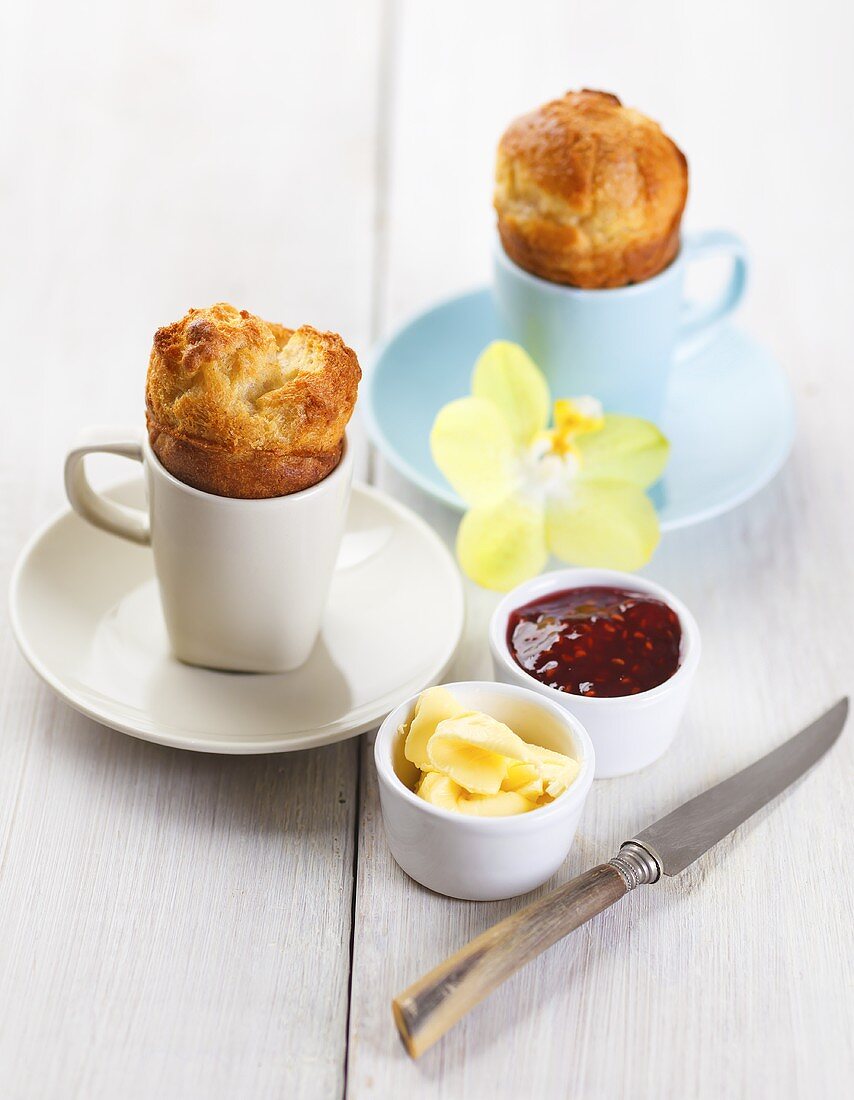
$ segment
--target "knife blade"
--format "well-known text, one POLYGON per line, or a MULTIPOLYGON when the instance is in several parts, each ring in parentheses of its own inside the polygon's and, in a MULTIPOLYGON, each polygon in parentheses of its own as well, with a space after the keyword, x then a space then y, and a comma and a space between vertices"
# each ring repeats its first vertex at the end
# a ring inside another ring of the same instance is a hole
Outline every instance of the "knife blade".
POLYGON ((666 876, 678 874, 802 776, 826 753, 840 735, 847 717, 849 703, 846 697, 797 734, 756 762, 685 803, 638 834, 633 840, 651 853, 666 876))
POLYGON ((392 1005, 395 1022, 410 1055, 417 1058, 463 1016, 508 977, 560 939, 640 885, 657 883, 662 875, 675 876, 803 776, 830 749, 843 730, 850 705, 846 696, 804 729, 754 763, 688 801, 623 844, 615 858, 588 871, 491 927, 394 999, 392 1005))

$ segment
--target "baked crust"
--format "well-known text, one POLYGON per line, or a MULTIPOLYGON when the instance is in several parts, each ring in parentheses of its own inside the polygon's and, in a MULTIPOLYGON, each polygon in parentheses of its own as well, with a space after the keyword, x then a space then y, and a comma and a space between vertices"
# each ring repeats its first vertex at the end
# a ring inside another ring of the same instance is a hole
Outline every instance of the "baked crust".
POLYGON ((224 302, 206 309, 191 309, 180 321, 157 330, 148 367, 146 390, 146 418, 152 449, 167 470, 192 487, 218 495, 245 498, 265 498, 297 492, 319 482, 333 470, 342 456, 344 432, 355 404, 361 372, 356 355, 336 333, 322 333, 307 325, 295 330, 263 320, 224 302))
POLYGON ((498 148, 494 202, 503 249, 518 266, 548 281, 586 288, 617 287, 646 280, 663 270, 678 253, 680 225, 688 190, 688 168, 685 156, 652 119, 622 105, 616 95, 585 90, 569 93, 514 121, 503 135, 498 148))

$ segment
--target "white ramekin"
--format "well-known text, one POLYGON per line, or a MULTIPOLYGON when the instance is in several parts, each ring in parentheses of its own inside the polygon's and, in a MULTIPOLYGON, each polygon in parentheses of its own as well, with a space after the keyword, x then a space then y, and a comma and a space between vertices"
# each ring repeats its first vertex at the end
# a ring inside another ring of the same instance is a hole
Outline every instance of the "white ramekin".
POLYGON ((434 891, 464 900, 497 900, 523 894, 542 884, 556 872, 568 854, 593 778, 595 766, 593 747, 580 721, 557 704, 524 687, 488 682, 463 682, 443 685, 468 708, 482 711, 509 725, 521 738, 572 756, 580 761, 580 771, 571 786, 552 803, 521 815, 486 818, 471 817, 433 806, 414 794, 410 786, 417 777, 417 768, 405 759, 399 728, 412 717, 417 695, 397 707, 378 730, 374 752, 386 836, 394 859, 409 876, 434 891))
POLYGON ((634 574, 602 569, 572 568, 545 573, 515 588, 502 599, 492 616, 489 633, 490 646, 496 679, 506 683, 525 687, 559 703, 582 722, 593 744, 596 756, 596 778, 610 778, 638 771, 658 759, 668 748, 676 735, 687 701, 701 652, 700 633, 694 617, 681 601, 660 585, 634 574), (587 698, 548 687, 523 670, 515 661, 507 645, 507 624, 512 611, 546 595, 568 589, 588 586, 613 586, 649 594, 668 604, 678 615, 682 630, 680 665, 671 678, 655 688, 632 696, 587 698))

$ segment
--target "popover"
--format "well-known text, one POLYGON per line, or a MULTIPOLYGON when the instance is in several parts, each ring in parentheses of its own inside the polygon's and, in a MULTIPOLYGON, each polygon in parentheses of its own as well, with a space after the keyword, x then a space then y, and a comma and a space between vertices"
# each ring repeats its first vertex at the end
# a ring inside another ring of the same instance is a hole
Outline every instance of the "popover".
POLYGON ((190 486, 216 495, 244 498, 265 498, 298 492, 324 479, 341 459, 345 429, 354 409, 361 372, 356 355, 336 333, 320 332, 306 325, 295 330, 270 322, 222 302, 205 309, 192 309, 179 321, 159 329, 155 334, 146 383, 146 418, 152 449, 167 471, 190 486))
POLYGON ((509 258, 523 269, 545 280, 585 288, 617 287, 646 280, 663 270, 678 254, 680 225, 688 191, 688 166, 683 153, 653 120, 623 105, 614 94, 585 90, 569 93, 515 120, 505 132, 498 147, 494 203, 502 245, 509 258))

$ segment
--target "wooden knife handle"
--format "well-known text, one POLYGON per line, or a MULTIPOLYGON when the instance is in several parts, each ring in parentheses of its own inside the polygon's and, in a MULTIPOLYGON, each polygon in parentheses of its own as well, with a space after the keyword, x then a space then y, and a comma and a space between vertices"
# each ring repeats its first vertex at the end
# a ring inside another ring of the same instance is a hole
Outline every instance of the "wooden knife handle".
POLYGON ((562 887, 546 895, 487 930, 396 997, 392 1006, 396 1024, 410 1055, 416 1059, 495 988, 519 969, 563 937, 623 897, 630 890, 626 879, 612 864, 602 864, 580 875, 562 887))

